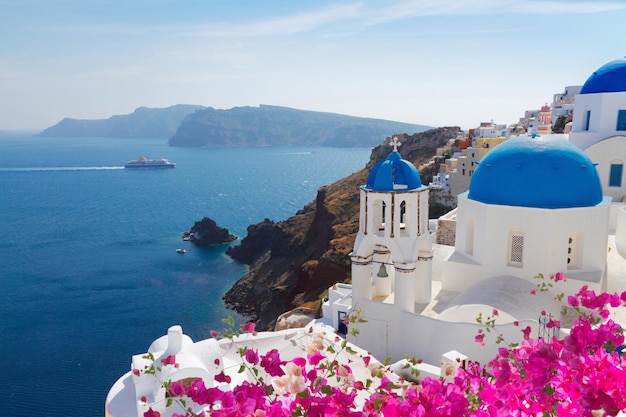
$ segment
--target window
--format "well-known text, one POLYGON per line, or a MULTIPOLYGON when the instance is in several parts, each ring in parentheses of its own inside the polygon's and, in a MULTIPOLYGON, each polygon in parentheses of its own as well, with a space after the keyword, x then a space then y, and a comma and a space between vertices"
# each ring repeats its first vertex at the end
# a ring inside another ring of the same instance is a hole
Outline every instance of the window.
POLYGON ((622 110, 618 110, 617 124, 616 129, 618 131, 626 131, 626 109, 620 109, 622 110))
POLYGON ((348 330, 347 322, 348 316, 347 318, 347 313, 342 311, 337 311, 338 317, 338 329, 337 329, 339 334, 346 335, 348 330))
POLYGON ((400 227, 401 229, 405 229, 406 225, 406 201, 402 201, 400 205, 400 227))
POLYGON ((570 236, 568 240, 567 255, 567 268, 568 270, 580 268, 580 263, 582 256, 582 234, 578 231, 574 231, 570 236))
POLYGON ((586 115, 585 127, 584 130, 587 131, 589 130, 590 125, 590 121, 591 111, 589 110, 587 110, 586 115))
POLYGON ((609 187, 621 187, 622 183, 623 164, 619 163, 611 163, 610 167, 609 180, 609 187))
POLYGON ((523 264, 524 237, 524 234, 520 232, 515 231, 509 233, 509 248, 508 265, 521 267, 523 264))
POLYGON ((376 233, 380 234, 379 232, 385 230, 385 211, 386 207, 385 203, 381 200, 374 200, 372 207, 372 222, 373 230, 377 231, 376 233))

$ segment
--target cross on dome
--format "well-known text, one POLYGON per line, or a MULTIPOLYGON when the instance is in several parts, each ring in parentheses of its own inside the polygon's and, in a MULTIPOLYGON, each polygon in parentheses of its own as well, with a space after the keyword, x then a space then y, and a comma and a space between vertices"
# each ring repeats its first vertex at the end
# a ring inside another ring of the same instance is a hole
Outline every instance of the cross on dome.
POLYGON ((399 141, 397 136, 394 136, 392 140, 390 142, 390 146, 391 144, 394 148, 393 151, 396 152, 397 152, 398 149, 397 148, 402 144, 399 141))

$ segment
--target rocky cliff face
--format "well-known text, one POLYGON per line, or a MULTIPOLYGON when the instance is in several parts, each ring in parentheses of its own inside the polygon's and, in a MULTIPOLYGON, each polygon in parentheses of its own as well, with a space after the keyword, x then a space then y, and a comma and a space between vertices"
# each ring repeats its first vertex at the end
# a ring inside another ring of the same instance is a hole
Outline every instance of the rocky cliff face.
MULTIPOLYGON (((359 205, 359 187, 366 183, 369 170, 376 162, 387 157, 392 148, 387 145, 379 145, 372 150, 369 161, 363 169, 332 184, 319 188, 316 200, 308 204, 292 217, 284 221, 276 222, 266 219, 262 222, 248 227, 248 234, 238 246, 229 248, 227 254, 233 258, 249 265, 251 269, 223 297, 227 305, 256 322, 258 329, 272 329, 276 318, 285 311, 301 306, 317 308, 322 294, 332 284, 349 280, 350 265, 349 258, 358 229, 359 205)), ((412 161, 417 167, 436 154, 436 150, 461 131, 457 126, 430 130, 412 135, 400 135, 400 153, 404 159, 412 161)), ((428 179, 422 178, 426 184, 428 179)))

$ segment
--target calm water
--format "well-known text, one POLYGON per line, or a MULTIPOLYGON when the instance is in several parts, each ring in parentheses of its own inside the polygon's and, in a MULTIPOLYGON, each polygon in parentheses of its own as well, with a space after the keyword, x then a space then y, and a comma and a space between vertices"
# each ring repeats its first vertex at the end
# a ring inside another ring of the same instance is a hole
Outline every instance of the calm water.
POLYGON ((318 188, 362 168, 369 158, 369 149, 347 149, 295 147, 192 149, 168 147, 164 140, 140 139, 74 139, 33 137, 0 133, 0 351, 5 389, 0 397, 0 415, 6 417, 37 416, 103 416, 104 399, 113 382, 129 369, 131 355, 147 351, 149 344, 175 324, 182 324, 184 332, 196 340, 209 337, 210 330, 222 328, 221 318, 236 314, 222 306, 221 296, 245 271, 245 266, 232 261, 224 254, 226 247, 199 249, 181 240, 181 234, 206 215, 235 234, 244 238, 247 226, 265 219, 284 220, 315 198, 318 188), (178 167, 170 170, 131 171, 122 169, 123 163, 138 156, 170 158, 178 167), (192 249, 184 255, 175 252, 180 247, 192 249))

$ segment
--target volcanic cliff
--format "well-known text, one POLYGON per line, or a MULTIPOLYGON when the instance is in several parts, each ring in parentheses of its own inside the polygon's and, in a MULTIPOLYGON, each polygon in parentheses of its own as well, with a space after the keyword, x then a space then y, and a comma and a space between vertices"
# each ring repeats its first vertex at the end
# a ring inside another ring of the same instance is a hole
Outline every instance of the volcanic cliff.
MULTIPOLYGON (((350 281, 350 265, 349 256, 358 230, 359 214, 359 187, 365 184, 370 168, 377 162, 387 157, 390 151, 389 140, 385 140, 383 144, 372 149, 370 160, 363 169, 332 184, 321 187, 318 191, 316 199, 297 212, 294 216, 284 221, 276 222, 266 219, 262 222, 248 227, 246 236, 239 245, 228 249, 227 254, 234 259, 249 265, 251 269, 224 295, 224 300, 229 307, 255 321, 258 330, 273 329, 274 320, 283 312, 302 306, 317 308, 325 290, 334 283, 350 281)), ((403 158, 412 162, 418 167, 436 154, 436 149, 443 146, 460 132, 459 127, 443 127, 411 135, 398 135, 401 143, 399 151, 403 158)), ((422 182, 427 184, 430 178, 422 178, 422 182)))

